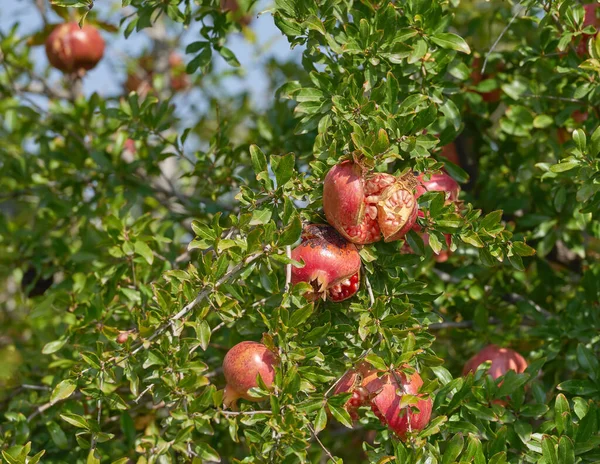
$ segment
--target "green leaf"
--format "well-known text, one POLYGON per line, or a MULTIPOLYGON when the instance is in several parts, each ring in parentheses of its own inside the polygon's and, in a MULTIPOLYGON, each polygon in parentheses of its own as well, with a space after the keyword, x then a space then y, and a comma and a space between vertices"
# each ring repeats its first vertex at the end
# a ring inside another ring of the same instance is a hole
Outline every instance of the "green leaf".
POLYGON ((311 303, 306 305, 303 307, 296 310, 292 315, 289 322, 289 327, 295 328, 305 323, 312 314, 314 310, 314 304, 311 303))
POLYGON ((581 152, 585 152, 586 150, 586 136, 583 130, 577 129, 576 128, 573 132, 573 141, 574 139, 576 145, 581 152))
POLYGON ((512 243, 512 250, 520 256, 533 256, 535 253, 535 249, 534 249, 523 242, 518 241, 512 243))
POLYGON ((91 449, 88 455, 87 459, 86 464, 100 464, 101 458, 101 457, 98 450, 96 449, 91 449))
POLYGON ((59 7, 63 7, 76 8, 84 7, 88 8, 93 5, 93 0, 51 0, 51 4, 59 7))
POLYGON ((145 243, 141 241, 137 241, 135 242, 135 246, 134 248, 136 253, 144 258, 150 265, 153 263, 154 257, 153 253, 149 246, 145 243))
POLYGON ((470 48, 466 41, 461 37, 455 34, 451 33, 437 33, 430 37, 431 41, 445 49, 452 49, 466 54, 470 54, 471 52, 470 48))
POLYGON ((284 156, 271 155, 271 166, 275 175, 277 182, 278 187, 281 187, 294 177, 295 156, 291 153, 284 156))
POLYGON ((65 433, 57 423, 53 421, 51 421, 45 424, 50 434, 51 439, 58 448, 63 450, 68 448, 68 440, 65 433))
POLYGON ((85 418, 79 415, 68 413, 60 414, 60 416, 63 420, 76 427, 85 429, 90 431, 90 426, 85 418))
POLYGON ((554 442, 552 438, 547 436, 542 439, 542 454, 547 464, 559 464, 557 452, 556 451, 554 442))
POLYGON ((462 451, 464 444, 464 439, 462 434, 455 434, 449 442, 443 455, 441 463, 444 464, 451 464, 455 462, 462 451))
POLYGON ((589 374, 592 379, 595 379, 600 367, 598 359, 594 353, 582 343, 579 343, 577 347, 577 359, 580 366, 589 374))
POLYGON ((588 380, 568 380, 559 384, 557 387, 560 390, 572 394, 580 395, 584 396, 594 394, 598 392, 598 387, 592 382, 588 380))
POLYGON ((218 48, 220 49, 218 50, 220 54, 228 64, 234 67, 240 67, 240 64, 234 53, 228 48, 223 46, 223 47, 218 48))
POLYGON ((208 348, 211 336, 211 330, 209 324, 205 319, 199 322, 197 329, 197 335, 200 341, 200 345, 204 351, 208 348))
POLYGON ((315 418, 314 425, 315 433, 317 434, 324 430, 327 424, 327 413, 325 407, 321 407, 318 412, 315 418))
POLYGON ((589 149, 591 155, 594 156, 598 156, 600 153, 600 125, 593 133, 591 137, 589 149))
POLYGON ((550 166, 550 170, 553 172, 558 173, 567 171, 579 166, 582 163, 578 160, 571 160, 569 161, 561 162, 561 163, 550 166))
POLYGON ((67 343, 68 339, 67 337, 61 339, 47 343, 42 350, 43 355, 44 354, 50 354, 54 353, 58 351, 67 343))
POLYGON ((331 413, 335 419, 348 428, 352 428, 352 421, 348 411, 342 407, 335 406, 329 402, 328 406, 331 413))
POLYGON ((70 379, 67 379, 62 381, 58 384, 56 386, 53 390, 50 399, 50 403, 55 403, 70 397, 76 388, 76 384, 70 379))
POLYGON ((565 415, 569 414, 570 410, 568 401, 563 394, 558 394, 555 403, 555 422, 557 430, 561 435, 565 429, 565 415))
POLYGON ((575 455, 573 442, 570 438, 566 436, 562 436, 559 441, 558 446, 558 462, 561 464, 575 464, 575 455))

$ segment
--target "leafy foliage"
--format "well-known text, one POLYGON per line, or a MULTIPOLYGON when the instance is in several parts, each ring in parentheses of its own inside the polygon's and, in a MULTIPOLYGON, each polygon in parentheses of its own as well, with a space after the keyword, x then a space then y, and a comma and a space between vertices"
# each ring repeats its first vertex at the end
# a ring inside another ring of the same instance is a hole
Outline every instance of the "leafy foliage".
POLYGON ((64 75, 59 86, 36 68, 30 45, 43 43, 49 28, 24 38, 16 27, 0 35, 0 328, 0 451, 5 462, 215 462, 588 463, 600 461, 600 338, 600 217, 600 131, 598 127, 600 36, 585 22, 585 8, 572 0, 557 2, 334 0, 275 0, 269 13, 291 47, 302 48, 301 64, 268 60, 264 66, 271 102, 258 108, 248 95, 228 96, 224 78, 244 72, 227 39, 239 31, 252 42, 251 21, 259 6, 252 2, 123 0, 121 24, 105 24, 91 2, 55 1, 52 10, 67 18, 63 7, 110 33, 129 37, 152 30, 156 56, 168 57, 171 43, 187 53, 187 69, 197 90, 207 103, 184 113, 166 72, 153 79, 153 92, 84 97, 77 92, 77 78, 64 75), (402 241, 362 247, 363 279, 358 296, 339 304, 304 299, 305 285, 288 285, 289 248, 298 242, 304 223, 324 223, 321 180, 337 161, 359 157, 372 170, 394 173, 446 170, 464 186, 458 210, 435 191, 419 197, 420 225, 429 235, 428 245, 413 231, 406 237, 415 253, 407 253, 402 241), (344 407, 349 395, 332 393, 336 380, 362 359, 380 370, 416 369, 425 380, 420 392, 434 399, 430 425, 400 441, 366 407, 355 425, 344 407), (253 392, 266 399, 257 404, 241 401, 241 411, 223 410, 222 360, 227 350, 241 340, 261 340, 281 356, 272 392, 262 385, 253 392), (466 360, 489 342, 514 348, 529 360, 525 373, 510 372, 495 381, 482 369, 461 376, 466 360), (198 24, 200 37, 185 43, 179 41, 181 29, 198 24), (451 235, 450 260, 436 264, 433 256, 447 248, 444 234, 451 235), (453 143, 459 154, 458 164, 445 158, 442 149, 453 143), (229 66, 224 72, 213 62, 219 54, 229 66))

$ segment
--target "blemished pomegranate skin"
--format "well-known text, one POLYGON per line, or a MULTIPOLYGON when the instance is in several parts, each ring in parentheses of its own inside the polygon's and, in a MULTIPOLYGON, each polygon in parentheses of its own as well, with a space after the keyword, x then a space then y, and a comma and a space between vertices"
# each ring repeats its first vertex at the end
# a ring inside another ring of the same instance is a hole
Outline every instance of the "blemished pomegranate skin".
POLYGON ((359 290, 361 259, 355 245, 347 241, 332 226, 313 224, 305 227, 302 236, 302 241, 292 252, 292 259, 306 264, 302 268, 292 267, 292 284, 303 282, 313 285, 313 291, 306 295, 308 299, 313 300, 318 298, 329 299, 337 302, 342 301, 354 295, 359 290))
POLYGON ((80 28, 78 24, 74 22, 59 25, 52 31, 46 40, 45 45, 47 57, 51 65, 56 68, 65 73, 80 73, 94 68, 102 58, 105 50, 105 44, 104 40, 96 28, 87 24, 80 28))
POLYGON ((225 407, 236 409, 237 399, 242 398, 249 401, 259 401, 259 399, 251 397, 248 393, 249 390, 258 386, 256 379, 259 374, 267 387, 271 386, 275 377, 275 367, 278 363, 277 356, 264 345, 264 344, 252 341, 245 341, 237 344, 228 351, 223 362, 223 368, 226 384, 223 400, 225 407))
POLYGON ((476 370, 478 366, 485 362, 490 361, 491 365, 488 373, 494 380, 504 375, 510 370, 512 370, 518 373, 523 373, 526 369, 528 365, 524 357, 514 350, 507 348, 502 348, 495 345, 488 345, 477 354, 468 360, 463 370, 463 376, 476 370))
POLYGON ((373 243, 383 239, 387 242, 398 240, 404 236, 416 222, 418 206, 414 195, 401 179, 385 173, 365 173, 359 165, 350 161, 345 161, 332 167, 325 178, 323 188, 323 207, 328 222, 349 241, 361 245, 373 243))

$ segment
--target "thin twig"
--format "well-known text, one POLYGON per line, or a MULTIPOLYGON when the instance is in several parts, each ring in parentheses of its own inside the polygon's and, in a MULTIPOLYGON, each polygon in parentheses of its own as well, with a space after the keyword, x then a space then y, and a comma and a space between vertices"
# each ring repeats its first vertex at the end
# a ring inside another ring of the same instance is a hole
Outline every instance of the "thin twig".
POLYGON ((258 411, 218 411, 222 414, 226 416, 235 416, 246 415, 251 416, 260 414, 264 414, 268 415, 272 414, 272 411, 264 410, 260 410, 258 411))
MULTIPOLYGON (((489 57, 493 52, 503 36, 508 30, 516 19, 519 14, 526 8, 522 7, 522 8, 518 9, 513 16, 509 22, 502 31, 486 55, 482 67, 481 74, 484 76, 487 63, 489 57)), ((519 7, 524 0, 521 0, 518 5, 519 7)))
POLYGON ((372 287, 368 278, 366 274, 364 275, 365 283, 368 292, 370 303, 370 307, 373 307, 375 303, 375 300, 373 292, 372 287))
MULTIPOLYGON (((97 401, 97 421, 98 427, 100 427, 102 411, 102 402, 100 396, 97 401)), ((102 394, 102 390, 104 385, 104 373, 101 369, 99 376, 99 385, 100 395, 102 394)), ((95 450, 97 441, 97 434, 92 432, 91 447, 91 451, 95 450)))
POLYGON ((331 453, 324 445, 318 437, 317 433, 316 432, 310 423, 307 423, 307 426, 311 432, 311 433, 317 442, 323 450, 332 461, 335 461, 335 458, 331 453))
MULTIPOLYGON (((290 289, 292 273, 292 265, 293 264, 289 263, 286 266, 286 278, 284 290, 284 293, 288 293, 290 289)), ((291 260, 291 246, 287 245, 289 246, 286 246, 286 254, 287 258, 291 260)))

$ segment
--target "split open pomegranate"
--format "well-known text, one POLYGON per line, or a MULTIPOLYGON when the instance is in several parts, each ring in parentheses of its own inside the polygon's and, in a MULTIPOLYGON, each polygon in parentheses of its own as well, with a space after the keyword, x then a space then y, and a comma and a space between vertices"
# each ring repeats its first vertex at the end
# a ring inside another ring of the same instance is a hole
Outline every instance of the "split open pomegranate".
POLYGON ((342 301, 354 295, 359 290, 361 261, 358 251, 354 245, 343 238, 333 227, 326 225, 313 225, 306 226, 302 235, 302 242, 292 252, 292 259, 306 263, 302 268, 292 267, 292 283, 306 282, 312 285, 313 291, 305 295, 309 299, 329 299, 336 302, 342 301))
POLYGON ((325 178, 323 192, 323 208, 328 221, 341 234, 350 241, 357 244, 368 244, 381 240, 382 235, 386 242, 398 240, 404 236, 416 222, 418 207, 411 187, 405 179, 401 179, 385 173, 375 173, 365 174, 359 165, 350 161, 344 161, 331 169, 325 178))

